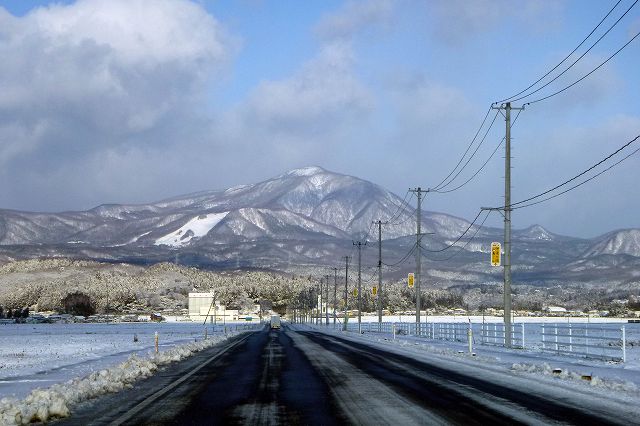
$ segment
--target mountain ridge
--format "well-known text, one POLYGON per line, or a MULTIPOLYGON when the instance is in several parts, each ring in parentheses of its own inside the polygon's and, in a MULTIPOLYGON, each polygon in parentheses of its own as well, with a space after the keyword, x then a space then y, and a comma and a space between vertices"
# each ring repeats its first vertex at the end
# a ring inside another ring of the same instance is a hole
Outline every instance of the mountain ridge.
MULTIPOLYGON (((176 259, 200 267, 225 268, 236 266, 282 270, 293 270, 332 265, 352 248, 352 240, 377 241, 373 221, 392 219, 383 229, 385 263, 389 272, 400 275, 410 269, 414 258, 407 255, 415 241, 415 208, 393 193, 371 182, 315 166, 310 166, 291 170, 261 182, 176 196, 147 204, 103 204, 86 211, 54 213, 41 213, 0 210, 0 259, 63 256, 114 261, 158 262, 176 259)), ((640 230, 617 230, 592 239, 584 239, 556 234, 537 224, 513 231, 514 279, 539 284, 565 278, 575 281, 589 281, 596 264, 611 276, 617 262, 601 256, 632 256, 623 263, 628 270, 621 272, 620 280, 629 280, 636 263, 640 264, 640 230)), ((492 241, 502 241, 503 229, 473 225, 466 219, 438 212, 423 211, 422 230, 435 233, 425 242, 424 263, 435 263, 426 274, 448 276, 452 282, 465 283, 470 279, 495 280, 496 270, 491 268, 486 257, 492 241), (464 238, 458 238, 471 226, 464 238)), ((371 265, 377 265, 377 250, 364 251, 364 260, 371 265)))

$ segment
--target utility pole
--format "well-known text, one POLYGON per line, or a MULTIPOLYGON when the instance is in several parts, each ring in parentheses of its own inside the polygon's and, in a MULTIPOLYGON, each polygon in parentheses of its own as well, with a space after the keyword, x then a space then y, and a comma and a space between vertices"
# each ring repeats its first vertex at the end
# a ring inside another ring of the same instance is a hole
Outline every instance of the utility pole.
POLYGON ((333 319, 334 329, 335 327, 337 318, 336 317, 336 313, 337 293, 337 274, 338 268, 333 267, 334 273, 334 288, 333 309, 333 319))
POLYGON ((356 242, 352 244, 358 248, 358 307, 358 333, 361 334, 361 316, 362 303, 361 280, 361 256, 362 246, 366 246, 367 242, 362 243, 361 241, 356 242))
POLYGON ((326 281, 325 296, 325 325, 328 326, 329 324, 329 310, 328 312, 329 306, 329 274, 325 275, 326 281))
POLYGON ((388 224, 388 222, 383 222, 379 220, 373 223, 378 224, 378 252, 379 256, 378 263, 378 289, 377 293, 378 301, 378 322, 382 324, 382 305, 383 299, 382 276, 382 224, 388 224))
POLYGON ((350 256, 346 256, 344 257, 345 261, 345 285, 344 302, 344 306, 345 312, 343 324, 343 331, 347 331, 348 312, 348 270, 349 266, 350 256))
POLYGON ((420 322, 421 296, 420 290, 421 284, 421 236, 422 238, 421 229, 421 209, 422 193, 427 192, 427 191, 421 189, 421 186, 409 191, 416 193, 417 199, 417 215, 416 248, 416 270, 415 277, 416 299, 416 327, 419 327, 420 322))
POLYGON ((492 109, 504 110, 505 124, 505 186, 504 219, 504 259, 503 263, 504 271, 504 322, 505 346, 508 348, 512 347, 512 330, 511 307, 512 302, 511 283, 511 179, 511 110, 524 110, 524 106, 518 108, 512 107, 510 102, 497 106, 492 106, 492 109))

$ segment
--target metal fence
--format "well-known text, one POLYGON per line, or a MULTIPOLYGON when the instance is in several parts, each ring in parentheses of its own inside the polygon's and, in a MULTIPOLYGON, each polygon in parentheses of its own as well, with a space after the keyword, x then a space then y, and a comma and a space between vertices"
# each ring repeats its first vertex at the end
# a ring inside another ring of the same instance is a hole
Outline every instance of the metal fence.
POLYGON ((418 324, 414 323, 397 323, 385 322, 381 323, 375 322, 362 322, 359 327, 357 322, 351 322, 347 324, 347 331, 375 332, 388 333, 394 333, 398 335, 407 335, 420 336, 436 340, 444 340, 451 341, 466 342, 468 338, 469 323, 422 323, 418 324))
MULTIPOLYGON (((625 327, 607 327, 596 324, 543 324, 541 326, 542 352, 585 357, 610 361, 626 362, 626 336, 625 327)), ((347 331, 376 332, 398 335, 419 336, 435 340, 442 340, 486 345, 505 346, 505 331, 503 323, 421 323, 363 322, 359 324, 355 321, 347 323, 347 331), (473 336, 480 336, 478 341, 473 336)), ((512 340, 511 349, 525 349, 526 344, 532 344, 525 341, 525 323, 517 323, 512 326, 512 340)), ((532 323, 528 327, 535 327, 532 323)))
POLYGON ((625 327, 617 328, 611 328, 590 324, 542 324, 542 351, 547 352, 606 360, 626 362, 626 336, 625 327))
MULTIPOLYGON (((505 339, 506 335, 505 330, 504 323, 483 323, 481 324, 480 337, 481 344, 486 345, 505 346, 505 339)), ((525 328, 524 323, 512 324, 511 336, 512 348, 521 349, 525 349, 525 328)))

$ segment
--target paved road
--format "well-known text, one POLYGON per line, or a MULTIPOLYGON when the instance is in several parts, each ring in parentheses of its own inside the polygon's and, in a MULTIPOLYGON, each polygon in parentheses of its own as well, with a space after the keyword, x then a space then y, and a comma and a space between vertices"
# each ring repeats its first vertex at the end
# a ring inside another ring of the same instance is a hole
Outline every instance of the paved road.
POLYGON ((435 363, 420 362, 406 355, 391 353, 353 340, 311 331, 265 330, 236 338, 232 341, 203 352, 138 384, 132 389, 81 406, 70 419, 59 423, 70 425, 96 425, 135 424, 143 425, 292 424, 326 425, 343 424, 388 424, 399 425, 422 424, 507 425, 518 424, 630 424, 629 418, 617 407, 589 402, 587 406, 580 406, 588 399, 513 391, 503 380, 487 381, 444 368, 435 363))

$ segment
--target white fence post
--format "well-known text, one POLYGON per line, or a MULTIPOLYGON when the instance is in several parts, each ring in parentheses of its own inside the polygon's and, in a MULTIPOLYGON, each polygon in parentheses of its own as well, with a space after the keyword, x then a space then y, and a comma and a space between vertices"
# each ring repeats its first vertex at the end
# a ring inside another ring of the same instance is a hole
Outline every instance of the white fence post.
POLYGON ((626 334, 625 327, 623 324, 622 329, 622 361, 625 362, 626 362, 626 334))
POLYGON ((570 322, 568 326, 569 338, 569 352, 573 352, 573 347, 572 330, 570 322))

